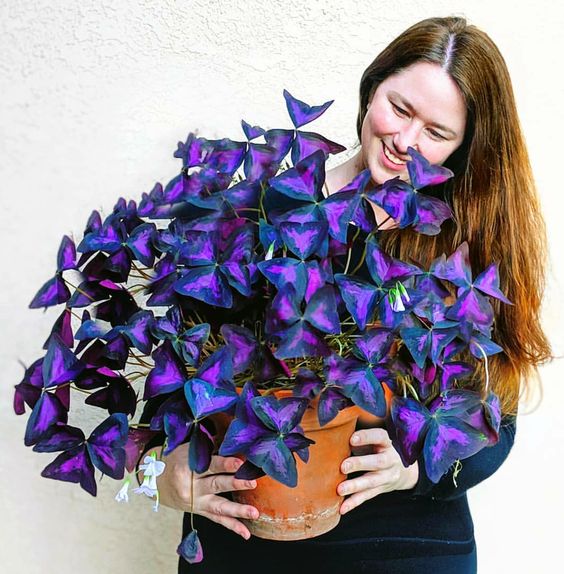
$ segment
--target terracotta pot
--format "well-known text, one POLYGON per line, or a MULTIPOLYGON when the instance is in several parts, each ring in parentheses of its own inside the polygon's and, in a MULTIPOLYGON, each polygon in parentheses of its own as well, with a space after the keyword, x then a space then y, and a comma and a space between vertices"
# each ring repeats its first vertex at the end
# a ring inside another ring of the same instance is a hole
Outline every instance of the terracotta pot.
MULTIPOLYGON (((245 504, 253 505, 259 509, 260 515, 257 520, 243 520, 253 535, 263 538, 275 540, 294 540, 311 538, 323 534, 336 526, 340 519, 339 509, 344 497, 337 494, 337 485, 347 478, 340 470, 341 462, 350 455, 350 437, 354 431, 357 419, 362 410, 354 405, 342 411, 327 425, 320 427, 317 415, 317 401, 313 401, 306 411, 301 423, 305 435, 316 442, 308 448, 310 455, 308 463, 304 463, 296 456, 298 483, 295 488, 290 488, 267 476, 259 478, 255 489, 233 492, 233 500, 245 504)), ((275 393, 279 397, 291 395, 291 391, 282 391, 275 393)))

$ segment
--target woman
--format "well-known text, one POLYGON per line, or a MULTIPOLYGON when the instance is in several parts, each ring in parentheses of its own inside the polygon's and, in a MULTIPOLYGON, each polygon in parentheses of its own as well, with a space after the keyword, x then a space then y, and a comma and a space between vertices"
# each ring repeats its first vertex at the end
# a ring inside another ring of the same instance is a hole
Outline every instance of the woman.
MULTIPOLYGON (((240 518, 258 518, 258 509, 236 503, 219 494, 255 487, 256 481, 237 480, 232 476, 241 462, 234 458, 214 457, 209 472, 195 479, 194 500, 195 523, 204 545, 205 562, 192 566, 180 560, 179 572, 194 572, 285 571, 314 566, 326 572, 476 572, 476 549, 466 491, 495 472, 508 455, 513 443, 518 399, 538 364, 550 358, 550 348, 538 320, 544 279, 545 243, 544 227, 506 65, 500 53, 488 36, 461 18, 432 18, 415 24, 392 42, 368 67, 361 80, 357 131, 361 146, 356 154, 327 174, 327 194, 337 191, 368 167, 375 185, 396 176, 407 179, 408 146, 414 147, 432 163, 442 163, 456 174, 436 192, 451 204, 454 216, 438 236, 430 237, 397 228, 381 235, 380 242, 392 255, 426 265, 439 254, 453 252, 464 240, 469 242, 473 269, 483 269, 492 261, 499 262, 501 288, 515 305, 497 306, 493 337, 506 351, 490 359, 491 386, 501 399, 503 416, 499 443, 464 460, 454 482, 452 469, 435 485, 430 482, 421 463, 405 469, 385 430, 371 425, 355 432, 350 440, 356 454, 343 461, 342 472, 355 474, 339 485, 339 493, 347 496, 340 509, 343 516, 337 528, 315 539, 285 543, 252 538, 240 518)), ((190 509, 190 474, 186 465, 186 444, 165 458, 168 467, 158 482, 162 504, 186 511, 190 509)), ((387 228, 395 225, 377 205, 373 205, 377 221, 387 228)), ((191 529, 186 515, 185 534, 191 529)))

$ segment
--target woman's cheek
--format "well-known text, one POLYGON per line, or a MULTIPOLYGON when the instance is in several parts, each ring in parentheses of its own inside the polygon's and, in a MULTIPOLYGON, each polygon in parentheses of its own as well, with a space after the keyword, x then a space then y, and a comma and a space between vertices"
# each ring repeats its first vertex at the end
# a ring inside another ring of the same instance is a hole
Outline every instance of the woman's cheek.
POLYGON ((382 120, 381 115, 379 118, 379 115, 375 113, 372 113, 370 117, 370 121, 369 123, 373 134, 377 135, 382 132, 381 131, 382 124, 382 120))

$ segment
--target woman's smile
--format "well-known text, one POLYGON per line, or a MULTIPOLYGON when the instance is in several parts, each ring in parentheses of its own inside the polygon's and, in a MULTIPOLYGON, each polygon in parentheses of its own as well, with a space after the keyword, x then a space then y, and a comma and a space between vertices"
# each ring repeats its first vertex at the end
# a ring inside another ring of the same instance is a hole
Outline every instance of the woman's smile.
POLYGON ((382 140, 381 158, 380 159, 382 164, 389 169, 400 172, 405 170, 406 161, 402 160, 392 152, 388 148, 382 140))

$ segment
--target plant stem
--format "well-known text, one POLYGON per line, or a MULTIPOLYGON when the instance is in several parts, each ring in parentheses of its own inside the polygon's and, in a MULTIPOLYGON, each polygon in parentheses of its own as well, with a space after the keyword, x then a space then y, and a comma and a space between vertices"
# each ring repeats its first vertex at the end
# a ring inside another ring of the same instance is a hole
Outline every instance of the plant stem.
POLYGON ((131 262, 131 263, 134 268, 138 271, 141 276, 149 280, 153 278, 148 274, 147 274, 141 269, 136 265, 134 261, 131 262))
POLYGON ((150 369, 154 366, 150 364, 143 360, 140 355, 135 355, 131 349, 130 348, 129 354, 131 358, 136 359, 137 363, 150 369))
POLYGON ((489 376, 488 357, 483 348, 481 345, 474 341, 474 343, 478 348, 481 352, 484 358, 484 364, 486 377, 485 390, 485 396, 487 396, 487 394, 489 387, 489 383, 490 381, 489 376))
POLYGON ((366 255, 366 251, 367 243, 374 234, 379 231, 382 225, 388 221, 392 217, 388 215, 388 217, 378 224, 375 229, 370 232, 367 237, 365 241, 362 255, 359 262, 351 274, 355 275, 360 268, 364 262, 366 255))
POLYGON ((96 300, 88 294, 79 288, 74 285, 69 281, 63 277, 64 282, 74 289, 85 296, 93 302, 97 301, 96 300))
POLYGON ((419 398, 417 393, 411 383, 406 380, 405 383, 406 387, 407 387, 418 402, 421 402, 419 398))
POLYGON ((346 264, 343 273, 346 274, 348 270, 349 266, 352 256, 352 248, 354 244, 354 243, 358 236, 360 232, 360 227, 358 227, 353 238, 351 243, 351 247, 348 249, 347 258, 346 264))
POLYGON ((194 514, 194 472, 192 469, 191 476, 191 494, 190 511, 191 529, 194 530, 194 522, 193 518, 194 514))

